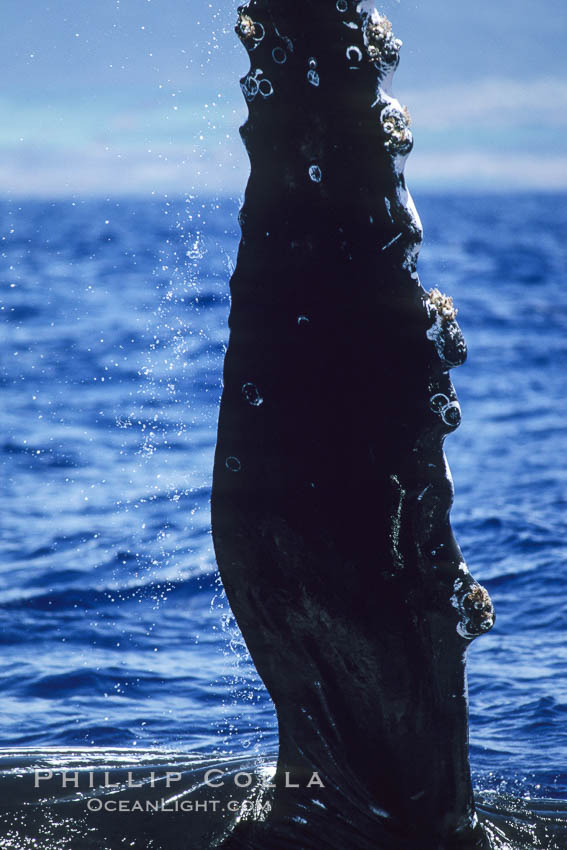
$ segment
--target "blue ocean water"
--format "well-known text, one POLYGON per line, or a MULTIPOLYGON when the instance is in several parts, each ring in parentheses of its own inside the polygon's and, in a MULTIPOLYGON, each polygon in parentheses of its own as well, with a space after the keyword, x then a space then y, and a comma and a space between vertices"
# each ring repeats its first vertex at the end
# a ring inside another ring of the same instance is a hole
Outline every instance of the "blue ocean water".
MULTIPOLYGON (((229 304, 228 282, 239 239, 235 200, 190 198, 185 200, 17 201, 0 204, 1 302, 0 561, 0 747, 153 747, 212 755, 272 753, 278 749, 274 710, 249 660, 216 576, 210 533, 209 493, 229 304)), ((498 614, 495 629, 473 645, 469 655, 472 766, 477 788, 567 800, 567 642, 566 637, 567 367, 567 198, 560 196, 418 196, 416 200, 426 231, 418 269, 425 289, 436 286, 454 297, 469 349, 469 361, 452 375, 463 409, 463 424, 446 442, 456 490, 453 525, 472 573, 490 590, 498 614)))

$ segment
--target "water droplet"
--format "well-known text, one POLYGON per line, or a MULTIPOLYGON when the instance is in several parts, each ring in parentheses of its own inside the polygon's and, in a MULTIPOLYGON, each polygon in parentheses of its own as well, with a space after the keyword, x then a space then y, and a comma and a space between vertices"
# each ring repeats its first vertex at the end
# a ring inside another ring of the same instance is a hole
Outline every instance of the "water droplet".
POLYGON ((232 472, 239 472, 241 469, 241 463, 239 459, 233 456, 228 456, 225 463, 227 469, 232 472))
POLYGON ((251 405, 256 407, 260 406, 263 402, 263 398, 260 393, 256 385, 250 382, 248 382, 243 384, 242 389, 242 393, 245 400, 251 405))
POLYGON ((347 0, 337 0, 336 6, 337 10, 341 13, 345 13, 348 9, 348 4, 347 0))
POLYGON ((311 165, 309 168, 309 176, 312 181, 316 183, 321 182, 322 178, 322 173, 321 168, 317 165, 311 165))
POLYGON ((287 59, 287 55, 284 49, 280 47, 275 47, 272 51, 272 57, 274 61, 278 64, 284 64, 287 59))
POLYGON ((300 326, 303 325, 308 324, 310 320, 307 316, 303 315, 299 315, 297 320, 297 324, 300 326))
POLYGON ((310 57, 308 61, 309 68, 312 69, 316 69, 317 67, 317 61, 314 57, 310 57))

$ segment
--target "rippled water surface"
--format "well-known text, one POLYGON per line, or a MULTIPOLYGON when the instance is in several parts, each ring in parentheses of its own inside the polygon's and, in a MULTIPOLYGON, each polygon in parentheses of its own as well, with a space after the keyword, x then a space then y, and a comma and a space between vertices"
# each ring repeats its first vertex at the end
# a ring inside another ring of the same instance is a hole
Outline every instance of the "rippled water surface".
MULTIPOLYGON (((216 754, 274 752, 278 742, 272 707, 247 658, 216 579, 209 524, 209 491, 228 308, 228 280, 238 241, 235 201, 13 202, 0 206, 2 321, 0 373, 2 388, 0 455, 2 465, 0 601, 1 746, 152 747, 216 754)), ((446 443, 457 491, 452 521, 472 573, 488 587, 497 608, 497 625, 470 652, 471 757, 478 788, 521 796, 567 798, 567 649, 566 628, 567 384, 566 198, 560 197, 416 197, 426 234, 420 261, 422 284, 453 294, 469 348, 469 362, 453 374, 463 410, 463 425, 446 443)))

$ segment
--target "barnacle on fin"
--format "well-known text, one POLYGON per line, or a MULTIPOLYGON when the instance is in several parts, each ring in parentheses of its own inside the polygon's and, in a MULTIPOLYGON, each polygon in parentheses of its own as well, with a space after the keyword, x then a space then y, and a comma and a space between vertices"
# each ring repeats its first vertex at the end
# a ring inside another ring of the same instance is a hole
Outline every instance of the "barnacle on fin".
POLYGON ((438 288, 433 288, 428 292, 430 301, 442 320, 452 321, 455 320, 458 310, 454 306, 452 297, 445 295, 438 288))
POLYGON ((254 38, 256 31, 256 25, 250 16, 239 10, 236 31, 240 38, 245 41, 254 38))
POLYGON ((399 53, 402 43, 400 39, 395 38, 392 29, 392 24, 386 16, 376 15, 369 19, 364 30, 365 43, 368 57, 371 61, 391 65, 397 62, 399 53))
POLYGON ((470 591, 464 598, 462 604, 463 610, 469 617, 468 629, 473 633, 481 633, 490 630, 494 624, 494 612, 491 600, 489 595, 485 588, 475 583, 470 591))
POLYGON ((409 127, 411 120, 409 113, 406 107, 401 110, 394 106, 386 106, 382 111, 380 118, 384 132, 386 135, 385 147, 393 153, 408 154, 413 146, 413 137, 409 127))

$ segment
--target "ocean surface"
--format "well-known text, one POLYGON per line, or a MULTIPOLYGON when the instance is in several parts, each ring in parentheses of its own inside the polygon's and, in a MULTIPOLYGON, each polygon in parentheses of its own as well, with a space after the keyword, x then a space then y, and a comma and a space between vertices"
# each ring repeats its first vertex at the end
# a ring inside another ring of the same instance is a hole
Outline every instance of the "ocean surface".
MULTIPOLYGON (((0 203, 0 418, 0 642, 0 747, 121 747, 201 754, 204 758, 255 758, 277 752, 277 732, 271 703, 250 662, 216 576, 210 531, 209 494, 229 305, 228 282, 238 247, 237 200, 190 198, 185 200, 19 201, 0 203)), ((457 490, 452 524, 471 571, 489 590, 498 615, 494 630, 474 643, 469 655, 471 760, 476 788, 486 795, 511 794, 514 798, 567 800, 567 197, 558 195, 426 196, 415 195, 426 233, 418 270, 425 289, 436 287, 453 296, 469 349, 468 363, 452 373, 463 411, 463 424, 445 443, 457 490)))

